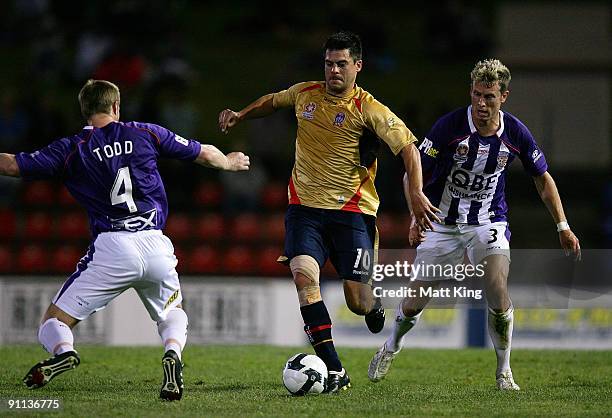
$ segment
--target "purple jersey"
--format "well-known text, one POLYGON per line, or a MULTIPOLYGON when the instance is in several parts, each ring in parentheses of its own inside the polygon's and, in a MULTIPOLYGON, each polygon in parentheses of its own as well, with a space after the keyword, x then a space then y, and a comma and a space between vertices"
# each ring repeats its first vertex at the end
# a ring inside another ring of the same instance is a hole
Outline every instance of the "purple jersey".
POLYGON ((419 146, 424 174, 424 191, 430 201, 443 212, 438 216, 448 225, 460 224, 479 225, 506 220, 508 208, 505 199, 505 180, 507 168, 517 156, 521 161, 525 170, 532 176, 538 176, 547 171, 547 164, 544 156, 527 127, 513 115, 500 111, 500 127, 494 136, 482 137, 478 133, 472 119, 471 106, 451 112, 440 118, 419 146))
POLYGON ((81 133, 55 141, 38 151, 31 153, 20 153, 15 156, 22 177, 29 179, 61 178, 69 191, 86 209, 89 215, 91 229, 94 237, 103 232, 123 230, 132 232, 147 229, 164 229, 168 208, 166 193, 158 169, 157 160, 161 157, 192 161, 200 154, 200 142, 185 139, 158 125, 135 122, 113 122, 101 128, 86 126, 81 133))

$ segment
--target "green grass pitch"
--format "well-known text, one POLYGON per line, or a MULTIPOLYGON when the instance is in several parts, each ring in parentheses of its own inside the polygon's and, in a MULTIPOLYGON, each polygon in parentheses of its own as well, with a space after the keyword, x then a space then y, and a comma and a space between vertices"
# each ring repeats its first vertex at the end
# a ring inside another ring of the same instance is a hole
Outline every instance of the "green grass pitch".
MULTIPOLYGON (((79 348, 82 362, 79 368, 60 376, 44 388, 29 392, 21 383, 21 378, 34 363, 44 358, 46 354, 37 345, 22 346, 0 346, 2 369, 0 376, 0 399, 61 399, 64 408, 58 413, 40 412, 40 416, 124 416, 128 417, 215 416, 337 416, 348 417, 405 416, 476 416, 491 417, 576 416, 612 416, 612 351, 584 351, 514 350, 512 357, 515 377, 522 390, 517 393, 502 393, 494 389, 494 355, 491 349, 438 350, 406 349, 397 357, 388 378, 376 385, 367 380, 367 367, 374 349, 340 348, 340 356, 351 377, 353 388, 336 395, 305 396, 301 398, 289 396, 282 384, 281 371, 287 358, 296 352, 313 352, 310 348, 289 348, 262 346, 188 346, 184 354, 185 393, 181 402, 163 403, 158 397, 162 374, 160 363, 162 348, 103 347, 83 346, 79 348)), ((16 416, 34 415, 27 412, 10 412, 4 409, 0 413, 16 416)))

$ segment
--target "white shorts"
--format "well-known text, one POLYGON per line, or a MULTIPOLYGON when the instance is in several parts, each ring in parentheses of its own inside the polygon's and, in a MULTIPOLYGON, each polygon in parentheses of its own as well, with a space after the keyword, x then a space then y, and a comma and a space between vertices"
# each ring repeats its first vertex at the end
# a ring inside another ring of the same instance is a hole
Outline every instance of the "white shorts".
POLYGON ((79 320, 83 320, 96 311, 104 308, 113 299, 129 288, 135 289, 152 319, 158 322, 164 320, 169 310, 179 304, 182 300, 178 275, 175 268, 177 263, 172 242, 159 230, 146 230, 137 232, 122 231, 101 233, 90 246, 87 253, 77 264, 77 270, 69 277, 53 299, 53 303, 66 313, 79 320))
POLYGON ((439 271, 445 268, 433 268, 433 266, 457 266, 464 264, 466 252, 470 263, 474 266, 489 255, 498 254, 504 255, 510 260, 510 248, 509 243, 510 233, 507 222, 496 222, 484 225, 468 225, 464 224, 452 225, 445 225, 434 223, 433 231, 425 231, 426 239, 418 246, 414 265, 432 266, 429 270, 420 270, 423 274, 419 273, 415 274, 415 280, 430 281, 453 279, 453 275, 438 275, 439 271))

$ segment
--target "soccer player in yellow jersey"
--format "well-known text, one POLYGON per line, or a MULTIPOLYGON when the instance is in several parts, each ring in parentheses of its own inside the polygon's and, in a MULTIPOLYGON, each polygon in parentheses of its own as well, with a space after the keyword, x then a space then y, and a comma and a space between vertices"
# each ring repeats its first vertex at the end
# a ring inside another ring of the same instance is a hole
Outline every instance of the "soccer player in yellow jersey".
POLYGON ((226 109, 219 114, 219 128, 225 132, 242 120, 267 116, 279 108, 293 107, 298 123, 294 166, 288 188, 289 205, 285 221, 286 231, 284 255, 278 261, 289 263, 297 290, 306 332, 316 353, 327 365, 329 372, 327 392, 335 392, 350 387, 350 380, 336 353, 331 334, 331 320, 320 294, 319 273, 328 257, 342 279, 347 306, 356 314, 365 315, 367 327, 373 332, 380 332, 384 325, 384 310, 379 301, 373 298, 370 278, 378 240, 375 221, 379 200, 374 183, 377 165, 376 152, 381 140, 386 143, 394 154, 401 154, 408 174, 410 208, 418 224, 424 229, 431 229, 431 220, 437 220, 436 209, 423 193, 419 152, 415 146, 417 140, 400 118, 355 83, 357 73, 362 69, 361 42, 358 36, 349 32, 338 32, 329 37, 325 45, 325 81, 298 83, 283 91, 265 95, 238 112, 226 109))

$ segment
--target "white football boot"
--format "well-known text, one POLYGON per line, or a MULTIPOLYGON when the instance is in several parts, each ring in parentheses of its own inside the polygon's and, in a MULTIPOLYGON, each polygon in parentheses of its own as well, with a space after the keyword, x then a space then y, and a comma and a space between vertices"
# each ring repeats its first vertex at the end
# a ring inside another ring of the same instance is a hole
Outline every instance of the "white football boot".
POLYGON ((385 378, 391 366, 393 360, 396 355, 400 350, 396 352, 386 350, 386 342, 377 352, 373 357, 369 365, 368 371, 368 375, 369 379, 373 382, 377 382, 385 378))
POLYGON ((519 391, 520 387, 514 382, 512 371, 508 370, 497 376, 496 383, 498 390, 512 390, 519 391))

